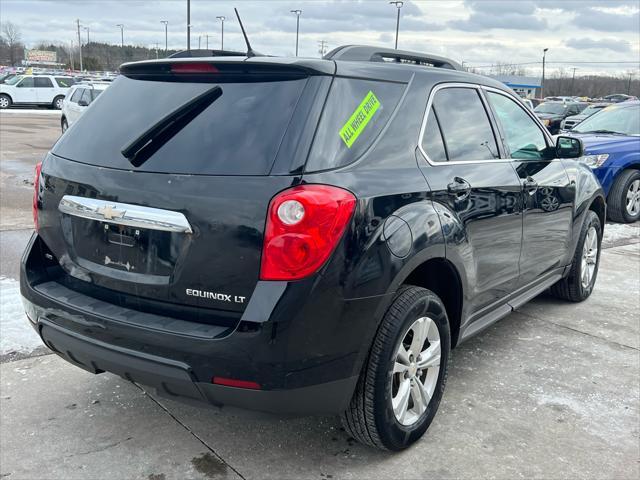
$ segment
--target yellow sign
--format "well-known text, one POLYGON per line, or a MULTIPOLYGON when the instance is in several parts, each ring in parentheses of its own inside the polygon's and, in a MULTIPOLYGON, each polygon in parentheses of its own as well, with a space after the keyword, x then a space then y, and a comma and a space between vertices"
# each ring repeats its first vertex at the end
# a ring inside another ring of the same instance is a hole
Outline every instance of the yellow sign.
POLYGON ((363 131, 369 122, 377 111, 381 104, 372 91, 369 91, 363 100, 353 113, 339 132, 340 136, 348 148, 350 148, 363 131))

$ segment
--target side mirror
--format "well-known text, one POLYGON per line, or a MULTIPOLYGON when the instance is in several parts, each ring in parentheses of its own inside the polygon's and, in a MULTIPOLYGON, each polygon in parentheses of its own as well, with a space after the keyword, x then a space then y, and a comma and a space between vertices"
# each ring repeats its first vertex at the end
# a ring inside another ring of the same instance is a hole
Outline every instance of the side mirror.
POLYGON ((580 139, 572 137, 564 136, 558 136, 556 142, 556 158, 578 158, 584 155, 584 147, 583 143, 580 139))
POLYGON ((86 100, 82 99, 78 101, 78 105, 80 106, 87 107, 89 104, 86 100))

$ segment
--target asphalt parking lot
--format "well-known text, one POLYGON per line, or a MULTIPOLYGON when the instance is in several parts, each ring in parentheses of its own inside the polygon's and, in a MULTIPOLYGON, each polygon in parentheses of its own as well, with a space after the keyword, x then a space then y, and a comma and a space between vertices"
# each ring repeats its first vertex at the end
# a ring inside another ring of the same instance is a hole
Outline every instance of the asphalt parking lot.
POLYGON ((22 320, 16 288, 19 257, 31 231, 32 169, 59 135, 59 117, 53 112, 0 113, 0 336, 4 339, 0 359, 0 479, 138 479, 161 480, 192 478, 309 478, 313 479, 408 478, 569 478, 636 479, 640 477, 640 226, 607 225, 598 281, 593 295, 583 304, 567 304, 544 294, 454 351, 445 395, 439 412, 427 435, 409 450, 396 454, 375 451, 357 444, 341 429, 339 420, 331 417, 287 419, 173 403, 109 373, 95 376, 70 365, 33 343, 29 347, 5 346, 22 320))

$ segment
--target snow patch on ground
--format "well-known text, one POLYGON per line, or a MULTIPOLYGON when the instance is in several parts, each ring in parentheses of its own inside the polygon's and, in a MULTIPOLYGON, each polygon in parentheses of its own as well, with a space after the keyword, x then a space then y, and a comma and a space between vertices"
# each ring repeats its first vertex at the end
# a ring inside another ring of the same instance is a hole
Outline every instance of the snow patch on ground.
POLYGON ((11 278, 0 277, 0 355, 5 355, 11 353, 30 353, 43 344, 40 338, 30 325, 24 311, 20 293, 19 282, 11 278))
POLYGON ((605 247, 614 245, 625 241, 626 240, 636 240, 640 239, 640 222, 636 222, 631 224, 607 223, 604 228, 603 244, 605 247))
POLYGON ((51 115, 56 115, 61 116, 61 111, 53 109, 29 109, 25 108, 23 109, 4 109, 0 111, 0 115, 23 114, 51 115))

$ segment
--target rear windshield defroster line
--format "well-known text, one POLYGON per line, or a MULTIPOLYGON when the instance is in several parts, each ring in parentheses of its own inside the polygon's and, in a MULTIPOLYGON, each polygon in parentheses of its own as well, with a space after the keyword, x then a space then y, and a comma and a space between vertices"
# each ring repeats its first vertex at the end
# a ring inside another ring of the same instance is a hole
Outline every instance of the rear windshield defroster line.
POLYGON ((133 166, 139 167, 172 138, 216 100, 221 97, 223 92, 221 86, 215 86, 176 109, 167 115, 135 139, 122 150, 122 154, 128 159, 133 166))

